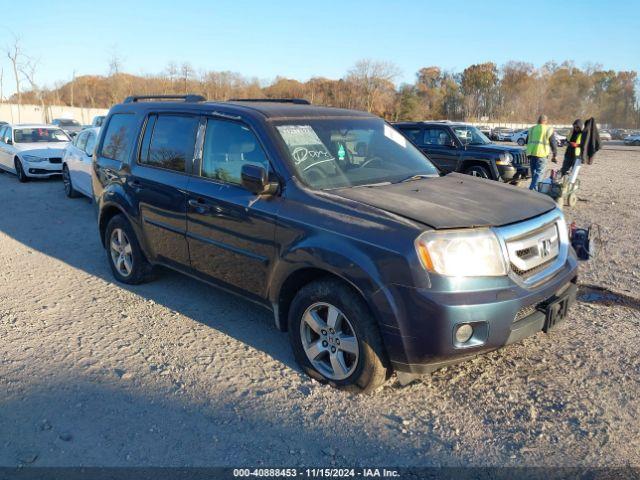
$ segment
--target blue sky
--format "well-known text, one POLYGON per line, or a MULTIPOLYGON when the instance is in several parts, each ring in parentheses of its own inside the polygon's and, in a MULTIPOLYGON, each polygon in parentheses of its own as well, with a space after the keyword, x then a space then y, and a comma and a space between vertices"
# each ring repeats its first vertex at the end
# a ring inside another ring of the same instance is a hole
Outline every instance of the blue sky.
MULTIPOLYGON (((13 31, 20 39, 25 53, 39 60, 37 82, 48 86, 71 79, 73 70, 77 74, 107 74, 109 59, 116 50, 122 59, 123 70, 132 73, 159 73, 170 61, 191 63, 198 70, 229 70, 268 81, 279 75, 304 80, 314 76, 340 78, 358 59, 369 58, 394 62, 402 72, 397 81, 413 82, 417 69, 435 64, 449 70, 460 70, 473 63, 492 61, 501 64, 508 60, 528 61, 538 66, 549 60, 573 59, 579 67, 592 62, 613 69, 640 70, 640 0, 598 0, 567 1, 557 0, 503 1, 441 0, 386 1, 368 0, 265 1, 131 0, 86 1, 64 0, 53 2, 22 0, 15 4, 22 13, 14 18, 5 14, 12 10, 6 7, 0 19, 0 45, 2 49, 11 42, 13 31)), ((6 53, 2 52, 0 64, 4 69, 5 95, 13 90, 6 53)))

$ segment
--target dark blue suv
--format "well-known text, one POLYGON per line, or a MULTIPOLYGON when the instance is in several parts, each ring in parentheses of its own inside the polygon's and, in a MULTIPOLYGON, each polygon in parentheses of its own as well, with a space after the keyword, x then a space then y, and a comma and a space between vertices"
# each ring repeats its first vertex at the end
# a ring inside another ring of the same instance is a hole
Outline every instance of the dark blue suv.
POLYGON ((148 279, 154 265, 163 265, 248 298, 273 311, 275 326, 287 332, 300 366, 314 378, 351 391, 369 391, 380 386, 395 369, 403 382, 439 367, 509 344, 542 330, 548 330, 565 317, 576 292, 576 256, 570 247, 563 215, 548 197, 504 184, 453 173, 444 175, 416 148, 385 121, 363 112, 312 106, 302 100, 207 102, 195 95, 182 98, 132 97, 109 110, 94 156, 93 183, 100 235, 115 278, 132 285, 148 279))

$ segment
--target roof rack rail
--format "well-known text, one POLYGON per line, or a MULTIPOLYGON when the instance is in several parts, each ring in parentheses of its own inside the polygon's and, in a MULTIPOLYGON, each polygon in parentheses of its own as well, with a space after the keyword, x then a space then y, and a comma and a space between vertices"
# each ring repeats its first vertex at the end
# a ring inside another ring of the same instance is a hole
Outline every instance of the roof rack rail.
POLYGON ((290 103, 304 105, 308 105, 312 104, 307 100, 302 98, 233 98, 228 101, 239 102, 257 102, 280 103, 290 103))
POLYGON ((138 95, 130 96, 125 99, 123 103, 134 103, 138 102, 142 100, 183 100, 186 102, 194 103, 206 101, 206 98, 200 95, 192 94, 188 94, 186 95, 138 95))

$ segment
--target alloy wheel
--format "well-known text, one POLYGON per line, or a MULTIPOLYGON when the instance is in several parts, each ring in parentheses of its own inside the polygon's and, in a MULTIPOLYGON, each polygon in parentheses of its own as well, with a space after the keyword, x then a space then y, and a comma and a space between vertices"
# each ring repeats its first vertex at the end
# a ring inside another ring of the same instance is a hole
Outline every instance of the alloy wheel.
POLYGON ((358 364, 359 354, 359 348, 354 328, 346 316, 336 306, 323 302, 313 304, 307 308, 300 323, 300 334, 303 348, 308 359, 316 370, 330 380, 342 380, 350 376, 355 370, 358 364))
POLYGON ((133 267, 132 246, 124 230, 120 228, 116 228, 111 232, 110 243, 110 252, 113 263, 118 272, 124 277, 130 276, 133 271, 133 267))

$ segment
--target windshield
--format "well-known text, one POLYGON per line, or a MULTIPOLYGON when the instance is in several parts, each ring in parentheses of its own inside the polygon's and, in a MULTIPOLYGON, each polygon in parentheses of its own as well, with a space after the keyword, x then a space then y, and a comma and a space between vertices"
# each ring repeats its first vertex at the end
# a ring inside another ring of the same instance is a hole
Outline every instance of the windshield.
POLYGON ((473 126, 456 126, 452 128, 454 129, 455 134, 462 143, 468 145, 484 145, 492 143, 479 129, 473 126))
POLYGON ((430 176, 438 176, 438 169, 401 134, 381 120, 368 119, 325 119, 321 120, 307 119, 297 121, 277 122, 276 128, 287 147, 291 163, 299 176, 307 185, 317 189, 324 189, 398 182, 423 175, 430 176))
POLYGON ((71 119, 58 119, 54 121, 57 125, 62 126, 80 126, 80 124, 78 121, 71 119))
POLYGON ((70 140, 66 133, 60 129, 44 128, 24 128, 14 130, 14 143, 28 143, 51 142, 69 142, 70 140))

